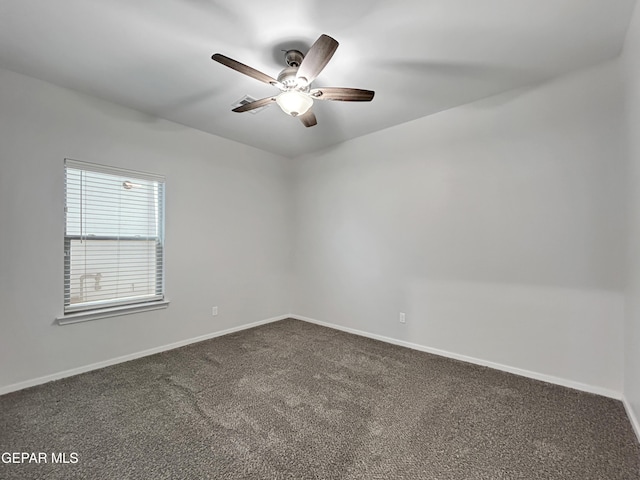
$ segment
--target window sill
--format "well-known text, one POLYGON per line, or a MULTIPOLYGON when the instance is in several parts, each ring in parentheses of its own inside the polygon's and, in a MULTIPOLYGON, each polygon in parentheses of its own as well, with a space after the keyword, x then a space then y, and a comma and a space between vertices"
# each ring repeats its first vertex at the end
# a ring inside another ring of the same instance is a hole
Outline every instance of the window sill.
POLYGON ((168 308, 169 304, 169 300, 156 301, 145 303, 104 308, 88 311, 67 314, 56 318, 57 324, 61 326, 111 317, 126 315, 136 313, 168 308))

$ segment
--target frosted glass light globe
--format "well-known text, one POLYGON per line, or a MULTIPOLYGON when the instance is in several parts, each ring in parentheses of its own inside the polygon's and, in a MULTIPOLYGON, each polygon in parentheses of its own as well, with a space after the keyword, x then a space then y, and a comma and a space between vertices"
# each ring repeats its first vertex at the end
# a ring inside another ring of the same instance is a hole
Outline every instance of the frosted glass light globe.
POLYGON ((276 98, 277 103, 283 111, 289 115, 294 116, 302 115, 309 110, 313 103, 313 99, 307 94, 293 90, 280 93, 276 98))

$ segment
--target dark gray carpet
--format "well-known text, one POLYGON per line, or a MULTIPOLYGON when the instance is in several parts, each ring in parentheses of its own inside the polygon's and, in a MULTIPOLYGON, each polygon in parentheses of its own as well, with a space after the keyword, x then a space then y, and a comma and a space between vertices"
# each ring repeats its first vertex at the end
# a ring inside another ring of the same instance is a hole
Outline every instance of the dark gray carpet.
POLYGON ((413 479, 500 479, 625 480, 640 479, 640 449, 620 402, 335 331, 295 320, 286 320, 156 355, 73 377, 0 397, 0 452, 45 452, 50 458, 48 464, 0 464, 0 478, 7 479, 413 479), (50 452, 78 452, 77 464, 51 464, 50 452))

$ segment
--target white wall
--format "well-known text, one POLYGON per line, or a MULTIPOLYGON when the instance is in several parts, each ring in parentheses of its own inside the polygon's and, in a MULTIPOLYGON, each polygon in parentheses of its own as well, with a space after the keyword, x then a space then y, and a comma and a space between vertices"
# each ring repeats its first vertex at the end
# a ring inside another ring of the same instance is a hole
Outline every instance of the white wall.
POLYGON ((612 62, 530 89, 512 92, 352 140, 329 150, 296 160, 296 270, 298 277, 293 310, 297 314, 338 325, 562 379, 589 386, 592 390, 620 396, 623 382, 623 287, 625 210, 623 124, 623 95, 618 62, 612 62), (407 325, 398 324, 398 312, 407 312, 407 325))
POLYGON ((283 314, 289 311, 291 260, 290 160, 155 118, 1 69, 0 74, 0 388, 16 383, 283 314), (168 309, 60 327, 54 324, 54 318, 63 312, 63 159, 67 157, 166 175, 166 291, 171 303, 168 309), (211 317, 211 306, 219 306, 219 316, 211 317))
POLYGON ((627 274, 625 339, 624 394, 633 416, 637 433, 640 438, 640 277, 640 7, 636 7, 627 37, 622 58, 626 83, 626 97, 629 149, 629 221, 629 256, 627 264, 627 274))
MULTIPOLYGON (((623 92, 618 62, 612 62, 527 90, 512 92, 350 141, 329 150, 292 161, 0 69, 0 387, 291 312, 359 330, 566 380, 609 394, 620 394, 623 384, 623 310, 625 221, 623 92), (167 292, 172 302, 168 309, 61 327, 52 320, 62 312, 63 161, 65 157, 160 173, 167 175, 167 292), (401 310, 409 315, 405 326, 396 321, 401 310), (210 306, 219 305, 221 315, 211 318, 210 306), (291 261, 291 239, 295 244, 295 266, 291 261)), ((638 363, 637 340, 628 340, 626 393, 637 407, 640 396, 628 370, 638 363)), ((638 316, 628 316, 628 331, 638 333, 638 316)))

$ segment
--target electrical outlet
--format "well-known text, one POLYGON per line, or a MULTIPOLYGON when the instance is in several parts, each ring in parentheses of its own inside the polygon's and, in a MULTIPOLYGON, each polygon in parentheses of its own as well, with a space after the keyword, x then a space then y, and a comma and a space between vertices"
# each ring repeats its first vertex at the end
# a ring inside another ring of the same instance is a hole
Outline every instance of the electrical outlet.
POLYGON ((399 315, 399 322, 404 324, 405 322, 406 324, 406 316, 404 312, 400 312, 399 315))
POLYGON ((212 316, 214 316, 218 315, 218 308, 217 306, 213 306, 212 309, 212 316))

